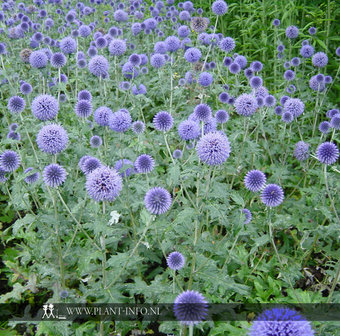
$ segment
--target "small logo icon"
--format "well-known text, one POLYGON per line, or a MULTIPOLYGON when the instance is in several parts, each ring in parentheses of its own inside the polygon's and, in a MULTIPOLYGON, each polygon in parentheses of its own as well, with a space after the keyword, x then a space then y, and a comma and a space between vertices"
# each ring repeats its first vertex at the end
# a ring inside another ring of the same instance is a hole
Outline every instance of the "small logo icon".
POLYGON ((49 318, 55 318, 53 311, 54 309, 54 305, 52 304, 44 304, 43 306, 43 310, 44 312, 42 318, 42 319, 49 318))

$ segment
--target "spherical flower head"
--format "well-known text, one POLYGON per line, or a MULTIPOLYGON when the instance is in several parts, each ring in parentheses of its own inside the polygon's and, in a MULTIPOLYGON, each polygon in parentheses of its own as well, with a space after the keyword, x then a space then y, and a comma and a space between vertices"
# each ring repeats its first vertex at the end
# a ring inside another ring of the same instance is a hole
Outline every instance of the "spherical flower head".
POLYGON ((322 163, 329 165, 333 164, 338 160, 339 156, 339 152, 338 148, 335 143, 329 142, 324 142, 318 146, 316 153, 317 159, 322 163))
POLYGON ((314 54, 314 50, 313 46, 312 46, 308 44, 307 45, 303 45, 300 50, 300 55, 305 58, 309 58, 314 54))
POLYGON ((55 188, 59 186, 63 183, 65 182, 67 174, 65 169, 61 166, 58 164, 51 164, 47 166, 46 166, 43 171, 43 180, 45 184, 49 187, 55 188))
POLYGON ((293 59, 292 57, 291 64, 296 67, 300 65, 301 63, 301 59, 298 57, 294 57, 293 59))
POLYGON ((154 168, 155 164, 154 160, 150 155, 146 154, 141 154, 143 155, 138 156, 134 164, 135 169, 137 173, 147 173, 151 172, 154 168))
POLYGON ((172 153, 173 158, 178 159, 182 158, 183 153, 182 150, 178 149, 176 149, 173 153, 173 155, 172 153))
POLYGON ((167 258, 167 264, 170 269, 175 270, 177 270, 182 269, 185 263, 185 259, 183 255, 179 252, 175 251, 175 252, 170 253, 167 258))
POLYGON ((236 74, 240 72, 241 70, 241 68, 239 64, 235 62, 232 62, 229 67, 229 71, 233 74, 236 74))
POLYGON ((111 114, 112 116, 112 110, 109 108, 105 106, 102 106, 95 110, 94 115, 94 119, 97 124, 101 126, 109 126, 109 119, 111 114))
POLYGON ((90 92, 87 90, 81 90, 78 94, 77 98, 79 99, 77 100, 83 100, 92 101, 92 96, 91 92, 90 92))
POLYGON ((91 147, 96 148, 100 147, 102 144, 102 138, 99 136, 95 135, 90 138, 90 143, 91 147))
POLYGON ((242 94, 235 100, 235 104, 234 104, 236 111, 239 115, 242 115, 247 117, 253 115, 258 107, 256 99, 252 95, 248 94, 242 94))
POLYGON ((340 48, 339 46, 336 50, 336 56, 340 57, 340 48))
POLYGON ((320 123, 319 126, 319 131, 323 133, 324 134, 328 133, 330 130, 331 126, 329 122, 328 121, 324 121, 320 123))
POLYGON ((97 55, 90 59, 88 66, 90 72, 94 75, 98 77, 102 77, 107 75, 108 73, 109 67, 109 63, 107 59, 103 56, 101 55, 97 55))
POLYGON ((75 106, 75 112, 77 116, 82 118, 86 118, 92 114, 92 105, 90 101, 86 100, 78 100, 75 106))
POLYGON ((201 103, 194 108, 194 116, 197 121, 208 121, 212 116, 212 111, 208 104, 201 103))
POLYGON ((280 116, 281 114, 282 116, 283 110, 282 106, 278 106, 280 105, 276 106, 274 110, 275 114, 280 116))
POLYGON ((150 59, 150 64, 155 68, 160 68, 164 65, 166 61, 164 55, 159 53, 155 53, 157 54, 152 55, 150 59))
POLYGON ((251 210, 249 210, 245 208, 245 209, 242 210, 242 212, 245 216, 245 219, 244 224, 249 224, 252 218, 252 213, 249 211, 251 210))
POLYGON ((194 17, 191 19, 190 26, 195 32, 200 33, 204 32, 207 29, 208 25, 208 21, 206 18, 200 17, 194 17))
POLYGON ((276 102, 276 98, 274 96, 270 95, 269 95, 265 97, 264 102, 265 106, 270 107, 271 107, 275 106, 276 102))
POLYGON ((294 120, 294 116, 291 112, 287 111, 288 112, 283 112, 281 118, 282 121, 288 124, 289 123, 290 123, 294 120))
POLYGON ((132 129, 135 134, 142 134, 144 132, 145 128, 145 124, 141 121, 136 121, 132 123, 132 129))
POLYGON ((331 118, 335 116, 335 115, 340 113, 339 109, 330 109, 332 110, 328 110, 326 114, 327 118, 331 118))
POLYGON ((323 67, 327 65, 328 61, 328 56, 323 52, 318 52, 314 54, 312 58, 312 62, 315 67, 323 67))
POLYGON ((295 26, 289 26, 288 28, 287 26, 285 33, 286 33, 286 37, 290 39, 294 39, 298 37, 299 33, 299 29, 295 26))
POLYGON ((31 85, 28 83, 24 83, 20 85, 20 90, 22 94, 27 95, 31 93, 33 89, 31 85))
POLYGON ((42 68, 46 67, 48 60, 48 58, 45 52, 38 50, 39 51, 34 51, 30 54, 29 59, 29 61, 32 67, 37 68, 42 68))
POLYGON ((284 106, 284 111, 286 112, 290 112, 295 118, 301 115, 304 111, 305 106, 303 102, 298 98, 289 98, 285 101, 284 106))
POLYGON ((25 168, 24 174, 26 174, 27 176, 25 177, 24 181, 28 184, 32 184, 36 183, 39 179, 40 177, 40 173, 38 172, 31 173, 34 170, 32 169, 34 168, 30 167, 26 169, 25 168), (27 174, 29 173, 30 173, 28 176, 27 174))
POLYGON ((116 199, 122 189, 122 179, 116 170, 105 166, 101 166, 93 171, 87 175, 86 182, 86 189, 90 197, 96 201, 112 201, 116 199))
POLYGON ((59 109, 59 104, 57 99, 52 96, 48 94, 38 95, 32 102, 31 105, 31 109, 34 116, 38 119, 42 121, 52 120, 53 119, 57 116, 59 109))
POLYGON ((174 313, 178 321, 179 321, 183 324, 188 325, 192 325, 200 323, 204 319, 207 314, 208 309, 208 305, 203 295, 196 291, 188 290, 183 292, 177 296, 174 302, 174 313))
POLYGON ((135 66, 130 62, 127 62, 123 65, 122 70, 122 74, 123 74, 125 78, 130 79, 134 78, 138 76, 138 72, 135 66))
POLYGON ((203 134, 205 134, 216 131, 217 129, 217 123, 215 118, 213 117, 211 117, 211 118, 205 121, 203 127, 203 134))
POLYGON ((295 158, 299 161, 304 161, 308 159, 310 154, 309 153, 309 144, 308 144, 303 141, 299 141, 295 146, 294 153, 295 158))
POLYGON ((21 113, 25 108, 26 103, 24 99, 22 97, 18 96, 12 96, 8 101, 8 102, 7 106, 10 112, 14 114, 19 113, 21 113))
POLYGON ((12 172, 18 169, 20 165, 21 161, 20 157, 15 151, 9 150, 5 150, 0 156, 0 167, 2 171, 7 172, 12 172))
POLYGON ((109 118, 109 126, 112 130, 120 133, 125 132, 130 128, 132 122, 131 115, 128 113, 122 111, 119 111, 112 113, 109 118))
POLYGON ((284 193, 282 188, 279 186, 275 184, 268 184, 263 190, 261 194, 261 201, 268 207, 275 207, 279 205, 283 202, 284 197, 284 193))
POLYGON ((222 0, 216 0, 212 5, 212 10, 214 14, 220 16, 225 14, 228 10, 228 6, 226 2, 222 0))
POLYGON ((286 70, 284 74, 284 78, 286 81, 290 81, 294 79, 295 77, 295 72, 291 70, 286 70))
POLYGON ((313 336, 314 332, 309 322, 304 319, 299 313, 292 309, 283 307, 281 308, 279 307, 266 310, 256 318, 253 322, 249 331, 249 336, 271 336, 275 335, 292 336, 313 336))
POLYGON ((340 113, 336 114, 331 118, 330 125, 333 129, 338 130, 340 129, 340 113))
POLYGON ((244 181, 245 187, 249 190, 253 192, 256 192, 261 191, 264 187, 266 183, 266 177, 264 173, 258 170, 250 170, 245 176, 244 181))
POLYGON ((9 130, 12 131, 16 131, 18 127, 18 124, 17 123, 13 123, 9 125, 9 130))
POLYGON ((256 89, 262 86, 263 82, 262 78, 258 76, 253 76, 250 80, 249 82, 251 87, 256 89))
POLYGON ((333 80, 332 76, 328 75, 326 76, 325 77, 325 84, 329 84, 332 83, 333 80))
POLYGON ((68 137, 67 133, 63 127, 59 125, 55 124, 50 124, 42 127, 37 136, 37 144, 40 150, 47 153, 51 154, 55 154, 59 153, 65 149, 68 142, 68 137))
POLYGON ((172 128, 173 124, 173 118, 168 112, 164 111, 160 111, 154 116, 153 120, 153 124, 156 129, 160 131, 166 132, 170 130, 172 128))
POLYGON ((262 70, 263 68, 263 64, 259 61, 256 61, 252 62, 250 66, 251 68, 254 72, 258 72, 262 70))
POLYGON ((172 203, 172 199, 170 194, 166 189, 159 187, 154 187, 147 192, 144 198, 144 201, 146 209, 151 213, 157 215, 162 214, 166 212, 170 209, 172 203))
POLYGON ((280 24, 280 20, 278 19, 274 19, 273 22, 274 27, 275 26, 279 26, 280 24))
POLYGON ((7 181, 8 180, 8 176, 7 178, 6 175, 7 172, 1 168, 1 165, 0 168, 0 183, 3 183, 7 181))
POLYGON ((233 38, 229 37, 226 37, 221 40, 220 41, 218 45, 221 50, 227 52, 228 52, 232 51, 235 47, 235 42, 233 38))
POLYGON ((96 169, 102 166, 100 160, 94 157, 90 157, 85 160, 82 166, 82 170, 86 175, 90 173, 96 169))
POLYGON ((65 54, 70 54, 75 52, 77 48, 77 41, 71 37, 64 37, 60 42, 60 47, 61 51, 65 54))
POLYGON ((14 140, 19 141, 21 140, 21 136, 20 133, 12 131, 9 131, 7 135, 7 138, 10 139, 14 140))
POLYGON ((197 48, 193 48, 195 47, 187 49, 184 55, 185 58, 187 62, 191 63, 195 63, 195 62, 199 61, 199 60, 202 56, 202 55, 201 51, 197 48))
POLYGON ((256 88, 256 92, 255 94, 256 98, 259 98, 260 97, 264 99, 265 97, 269 95, 268 89, 266 87, 262 86, 260 87, 257 89, 256 88))
POLYGON ((178 127, 178 133, 182 140, 191 140, 199 137, 201 132, 199 124, 195 121, 191 120, 185 120, 180 123, 178 127))
POLYGON ((199 76, 198 81, 199 84, 204 87, 207 87, 211 85, 213 81, 213 77, 210 73, 206 72, 202 72, 199 76))
POLYGON ((53 54, 50 59, 50 64, 51 62, 52 67, 56 68, 60 68, 64 66, 66 64, 67 60, 64 54, 60 52, 57 52, 53 54))
POLYGON ((317 79, 317 75, 313 76, 312 76, 309 81, 309 86, 313 91, 317 91, 321 92, 325 90, 325 85, 324 81, 322 82, 321 82, 317 79))
POLYGON ((198 142, 196 146, 197 155, 201 161, 211 166, 220 165, 226 161, 230 154, 231 150, 229 141, 226 135, 221 132, 211 132, 202 136, 198 142))
POLYGON ((215 114, 216 122, 221 124, 226 123, 229 119, 229 113, 228 115, 227 111, 223 110, 217 110, 215 114))
POLYGON ((177 51, 180 47, 180 40, 175 36, 170 36, 166 38, 165 41, 164 40, 168 52, 173 52, 177 51))
POLYGON ((235 57, 234 62, 238 64, 240 64, 238 65, 242 68, 240 69, 244 69, 247 65, 247 61, 246 57, 242 55, 239 55, 235 57))
POLYGON ((111 55, 118 56, 119 56, 123 55, 126 51, 127 50, 127 46, 125 41, 120 39, 112 39, 112 41, 110 43, 108 48, 111 55))

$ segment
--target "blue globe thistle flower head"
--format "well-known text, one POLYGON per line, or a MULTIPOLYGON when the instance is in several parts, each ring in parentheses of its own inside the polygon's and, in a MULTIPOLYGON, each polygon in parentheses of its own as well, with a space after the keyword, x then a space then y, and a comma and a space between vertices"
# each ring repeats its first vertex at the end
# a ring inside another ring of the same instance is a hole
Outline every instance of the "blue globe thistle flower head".
POLYGON ((282 44, 280 44, 279 46, 278 44, 277 51, 282 52, 285 50, 285 46, 282 44))
POLYGON ((25 82, 26 83, 22 83, 20 86, 20 90, 22 94, 27 95, 31 93, 33 89, 31 85, 30 84, 25 82))
POLYGON ((126 132, 130 127, 132 122, 131 114, 123 111, 118 111, 113 113, 112 113, 109 118, 109 128, 114 131, 120 133, 126 132))
POLYGON ((86 25, 84 25, 84 24, 80 26, 78 30, 80 36, 84 38, 85 38, 90 35, 91 35, 91 31, 92 32, 90 27, 86 25))
POLYGON ((203 134, 207 134, 211 132, 215 132, 217 129, 217 125, 216 118, 212 117, 211 118, 205 121, 204 120, 203 129, 203 134))
POLYGON ((102 166, 102 164, 99 159, 98 159, 95 157, 87 157, 86 160, 84 160, 81 166, 81 169, 85 175, 89 174, 96 169, 102 166))
POLYGON ((66 171, 63 167, 58 164, 51 164, 47 166, 46 166, 43 171, 43 180, 45 184, 49 187, 54 188, 58 187, 65 182, 67 175, 66 171))
POLYGON ((340 128, 340 113, 336 114, 331 118, 330 125, 334 130, 339 130, 340 128))
POLYGON ((167 52, 167 48, 165 42, 161 41, 159 41, 155 43, 154 49, 155 53, 161 54, 165 54, 167 52))
POLYGON ((9 125, 9 130, 12 131, 16 131, 19 125, 17 123, 13 123, 9 125))
POLYGON ((176 149, 175 151, 174 149, 173 155, 172 153, 173 158, 178 159, 182 158, 182 154, 183 156, 182 150, 178 149, 176 149))
POLYGON ((90 59, 88 66, 90 72, 97 77, 103 77, 107 75, 108 73, 109 67, 109 63, 107 59, 103 56, 101 55, 97 55, 90 59))
POLYGON ((111 109, 105 106, 100 106, 102 107, 97 108, 94 113, 94 119, 97 124, 101 126, 109 126, 109 121, 110 117, 112 114, 113 113, 111 109))
POLYGON ((53 54, 50 59, 50 64, 51 62, 52 67, 56 68, 60 68, 66 65, 67 60, 65 55, 64 54, 60 52, 57 52, 53 54))
POLYGON ((258 107, 256 99, 252 95, 248 94, 241 94, 235 101, 234 105, 237 113, 240 115, 248 117, 254 114, 256 110, 258 107))
POLYGON ((175 251, 175 252, 170 253, 167 258, 167 264, 170 269, 175 270, 177 270, 182 269, 185 263, 185 259, 183 255, 179 252, 175 251))
POLYGON ((273 25, 277 27, 278 26, 280 25, 280 20, 278 19, 274 19, 272 23, 273 25))
POLYGON ((114 201, 119 194, 122 189, 122 178, 115 169, 104 166, 102 166, 89 173, 86 177, 86 189, 90 197, 96 201, 114 201))
POLYGON ((39 149, 47 153, 51 154, 55 154, 59 153, 65 149, 67 145, 68 141, 68 134, 62 126, 55 124, 50 124, 42 127, 38 133, 36 141, 39 149))
POLYGON ((177 30, 177 33, 179 37, 184 38, 190 35, 190 30, 188 26, 184 25, 180 26, 177 30))
POLYGON ((290 112, 293 116, 295 118, 299 116, 303 113, 305 108, 305 104, 298 98, 288 98, 284 103, 284 111, 286 112, 290 112))
POLYGON ((199 76, 198 81, 199 84, 204 87, 207 87, 211 85, 213 81, 213 77, 210 73, 206 72, 202 72, 199 76))
POLYGON ((42 121, 45 121, 52 120, 57 116, 59 109, 59 104, 57 99, 52 96, 48 94, 43 94, 38 96, 32 101, 31 105, 31 109, 34 116, 38 119, 42 121))
POLYGON ((326 77, 325 75, 325 84, 329 84, 332 83, 333 80, 331 76, 327 75, 326 77))
POLYGON ((286 81, 290 81, 294 79, 295 77, 295 72, 291 70, 286 70, 284 74, 284 76, 283 76, 286 81))
POLYGON ((274 207, 278 206, 283 202, 284 198, 284 194, 283 189, 279 186, 275 184, 268 184, 263 190, 261 194, 261 201, 268 207, 274 207))
POLYGON ((91 147, 96 148, 100 147, 102 144, 102 138, 100 136, 96 135, 95 135, 90 138, 90 143, 91 147))
POLYGON ((101 36, 97 38, 96 37, 95 44, 98 49, 102 49, 106 47, 108 43, 109 42, 105 39, 106 38, 101 36))
POLYGON ((128 177, 133 174, 134 170, 134 163, 127 159, 123 159, 117 161, 114 168, 118 171, 120 176, 123 178, 128 177))
POLYGON ((3 183, 7 181, 8 179, 8 177, 6 175, 7 172, 5 170, 4 171, 0 165, 0 183, 3 183))
POLYGON ((79 69, 80 68, 82 69, 86 67, 87 66, 87 62, 86 59, 80 59, 77 61, 77 65, 79 69))
POLYGON ((283 111, 283 107, 278 105, 279 106, 276 106, 274 110, 275 114, 279 116, 282 115, 283 111))
POLYGON ((177 296, 174 302, 174 313, 178 321, 179 321, 183 324, 188 325, 192 325, 200 323, 204 319, 207 314, 208 306, 207 302, 202 294, 196 291, 188 290, 183 292, 177 296))
POLYGON ((245 76, 249 79, 250 79, 252 78, 254 73, 253 74, 253 70, 249 67, 248 69, 247 67, 244 71, 245 76))
POLYGON ((267 88, 263 86, 262 86, 257 89, 256 89, 255 93, 255 97, 257 98, 260 97, 264 99, 265 97, 269 95, 269 92, 267 88))
POLYGON ((130 55, 128 61, 135 66, 139 66, 141 63, 141 57, 137 54, 134 53, 130 55))
POLYGON ((96 47, 92 46, 90 46, 87 51, 88 56, 92 58, 93 57, 97 55, 98 53, 98 51, 96 47))
POLYGON ((187 62, 191 63, 195 63, 195 62, 199 61, 202 56, 202 55, 201 51, 197 48, 194 47, 192 48, 187 49, 184 55, 184 59, 185 58, 187 62))
POLYGON ((38 172, 36 172, 32 173, 33 169, 34 168, 30 167, 26 169, 25 168, 24 174, 26 174, 27 175, 24 180, 27 184, 33 184, 37 182, 38 181, 40 177, 40 173, 38 172))
POLYGON ((314 27, 310 27, 309 30, 309 34, 311 35, 315 35, 317 31, 318 30, 314 27))
POLYGON ((189 21, 191 20, 191 16, 189 12, 185 10, 184 10, 180 12, 179 15, 179 20, 184 21, 189 21))
POLYGON ((300 65, 301 63, 301 59, 298 57, 294 57, 293 59, 292 57, 291 64, 296 67, 300 65))
POLYGON ((229 98, 229 94, 227 92, 223 92, 219 95, 219 99, 221 103, 227 103, 229 98))
POLYGON ((132 125, 132 131, 136 134, 142 134, 144 132, 145 128, 145 124, 141 121, 138 120, 138 121, 133 122, 132 125))
POLYGON ((208 121, 212 116, 212 111, 209 105, 202 103, 200 104, 198 104, 194 109, 194 116, 197 121, 208 121))
POLYGON ((330 109, 332 110, 328 110, 326 114, 327 118, 331 118, 337 114, 338 114, 340 113, 339 109, 330 109))
POLYGON ((339 156, 339 152, 338 148, 335 143, 329 142, 325 142, 321 144, 320 144, 317 149, 316 154, 318 161, 319 161, 324 164, 329 165, 333 164, 338 160, 339 156))
POLYGON ((242 209, 242 213, 243 213, 245 217, 244 224, 248 224, 250 223, 252 218, 252 214, 250 210, 245 208, 246 209, 242 209))
POLYGON ((234 59, 234 62, 238 64, 242 68, 240 69, 244 69, 247 65, 247 60, 245 56, 241 55, 237 55, 234 59))
POLYGON ((150 64, 155 68, 160 68, 165 65, 166 61, 164 55, 159 53, 155 53, 157 54, 152 55, 150 59, 150 64))
POLYGON ((330 130, 331 126, 329 122, 328 121, 324 121, 320 123, 319 126, 319 131, 324 134, 328 133, 330 130))
POLYGON ((226 123, 229 119, 229 115, 227 111, 223 110, 218 110, 217 112, 216 110, 215 116, 216 122, 220 124, 226 123))
POLYGON ((166 46, 168 52, 173 52, 177 51, 180 47, 180 40, 175 36, 170 36, 166 38, 164 42, 166 46))
POLYGON ((185 120, 180 123, 178 127, 178 133, 182 140, 190 140, 198 138, 200 136, 201 132, 199 124, 195 121, 191 120, 185 120))
POLYGON ((324 81, 320 82, 317 77, 316 75, 314 76, 312 76, 309 81, 309 86, 313 91, 317 91, 321 92, 325 90, 325 85, 324 81))
POLYGON ((7 138, 10 139, 17 141, 20 141, 21 140, 21 136, 20 133, 12 131, 9 131, 7 135, 7 138))
POLYGON ((154 159, 149 155, 147 154, 143 154, 139 156, 138 156, 134 164, 135 169, 137 173, 148 173, 152 171, 154 169, 155 163, 154 159))
POLYGON ((292 39, 294 39, 298 37, 299 33, 299 29, 295 26, 289 26, 288 28, 287 26, 285 33, 287 38, 292 39))
POLYGON ((220 16, 225 14, 228 10, 228 6, 226 2, 222 0, 216 0, 212 5, 212 7, 211 7, 214 14, 220 16))
POLYGON ((20 113, 25 109, 26 103, 24 99, 22 97, 18 96, 12 96, 8 101, 7 106, 10 112, 14 114, 16 114, 20 113))
POLYGON ((227 137, 224 133, 220 132, 211 132, 206 134, 201 137, 196 146, 197 155, 201 161, 211 166, 220 165, 224 163, 230 155, 231 150, 229 141, 227 137))
POLYGON ((5 172, 12 172, 18 169, 21 163, 21 161, 20 157, 15 151, 9 150, 5 150, 0 156, 0 168, 5 172))
POLYGON ((257 192, 261 191, 264 187, 266 183, 266 175, 262 172, 258 170, 250 170, 245 176, 244 181, 245 187, 249 190, 253 192, 257 192))
POLYGON ((124 11, 121 9, 119 9, 114 12, 114 17, 115 21, 120 22, 124 22, 128 21, 128 14, 124 11))
POLYGON ((221 50, 227 52, 227 53, 233 50, 234 50, 236 44, 235 43, 234 39, 230 37, 225 37, 221 41, 220 40, 218 45, 221 50))
POLYGON ((78 117, 85 118, 89 117, 92 113, 92 106, 91 101, 85 100, 78 100, 75 106, 75 112, 78 117))
POLYGON ((170 130, 173 126, 173 118, 168 112, 164 111, 160 111, 154 116, 153 121, 154 128, 160 131, 166 132, 170 130))
POLYGON ((238 74, 241 70, 241 68, 239 64, 235 62, 232 62, 229 67, 229 71, 233 74, 238 74))
POLYGON ((257 76, 253 76, 253 78, 252 76, 249 82, 251 87, 256 89, 262 86, 263 85, 263 81, 261 77, 257 76))
POLYGON ((33 51, 29 57, 29 62, 32 67, 37 68, 42 68, 46 67, 48 60, 46 53, 40 50, 36 51, 33 51))
POLYGON ((59 46, 61 51, 65 54, 70 54, 74 53, 77 49, 77 41, 71 37, 68 36, 68 37, 63 38, 60 42, 60 46, 59 46))
POLYGON ((269 336, 276 335, 293 336, 297 335, 302 336, 313 336, 314 332, 311 326, 310 322, 306 321, 298 312, 292 309, 284 307, 271 308, 273 309, 266 310, 258 316, 252 324, 249 331, 248 336, 269 336))
POLYGON ((126 42, 124 40, 120 39, 112 39, 112 41, 110 43, 108 48, 111 55, 117 56, 121 56, 122 55, 126 52, 127 48, 126 42))
POLYGON ((303 141, 298 141, 295 146, 294 153, 295 158, 299 161, 304 161, 308 159, 310 155, 309 152, 309 147, 311 146, 303 141))
POLYGON ((130 62, 127 62, 123 65, 122 70, 122 74, 123 74, 125 78, 130 79, 136 78, 138 76, 138 72, 135 66, 130 62))
POLYGON ((276 98, 272 95, 269 95, 265 97, 264 102, 265 106, 270 107, 271 107, 275 106, 276 102, 276 98))
POLYGON ((78 100, 86 100, 91 102, 92 100, 92 95, 90 91, 86 90, 83 90, 79 91, 79 92, 77 96, 78 100))
POLYGON ((259 61, 255 61, 253 62, 252 62, 250 66, 253 71, 256 72, 260 72, 263 68, 263 64, 259 61))
POLYGON ((340 57, 340 48, 339 46, 336 50, 336 56, 340 57))
POLYGON ((312 58, 312 63, 315 67, 319 67, 320 68, 326 66, 328 63, 328 56, 323 52, 318 52, 314 54, 312 58))
POLYGON ((300 50, 300 55, 305 58, 309 58, 313 56, 314 52, 314 50, 313 46, 312 46, 308 44, 304 45, 303 45, 300 50))
POLYGON ((287 111, 285 112, 283 112, 281 118, 282 121, 288 124, 289 123, 290 123, 294 120, 294 116, 291 112, 287 111))
POLYGON ((161 187, 154 187, 147 192, 144 198, 144 201, 146 209, 152 214, 158 215, 163 214, 169 210, 171 206, 172 202, 172 198, 169 192, 165 189, 161 187))

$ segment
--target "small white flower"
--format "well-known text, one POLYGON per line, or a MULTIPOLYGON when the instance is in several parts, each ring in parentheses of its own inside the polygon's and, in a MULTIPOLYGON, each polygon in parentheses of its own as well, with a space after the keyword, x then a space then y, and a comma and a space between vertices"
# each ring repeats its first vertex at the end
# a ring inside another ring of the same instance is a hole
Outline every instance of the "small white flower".
POLYGON ((116 211, 115 210, 110 213, 111 219, 110 219, 108 224, 111 226, 111 225, 116 224, 117 224, 121 215, 116 211))

